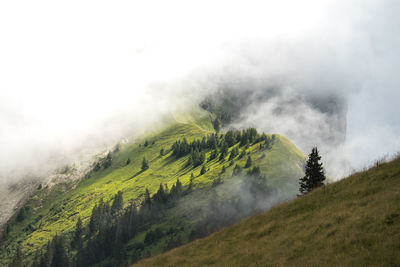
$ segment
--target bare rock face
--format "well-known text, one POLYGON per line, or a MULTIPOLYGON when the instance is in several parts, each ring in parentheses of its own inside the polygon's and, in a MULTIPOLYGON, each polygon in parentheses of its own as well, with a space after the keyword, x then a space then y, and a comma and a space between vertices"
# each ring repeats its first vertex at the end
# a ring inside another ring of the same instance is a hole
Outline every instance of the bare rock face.
POLYGON ((76 163, 64 166, 48 172, 38 177, 31 175, 27 175, 23 178, 19 178, 16 182, 11 183, 5 181, 10 181, 13 179, 0 179, 5 182, 0 184, 0 229, 2 229, 4 225, 26 202, 36 190, 40 190, 42 188, 48 188, 50 189, 54 186, 61 183, 69 183, 72 188, 78 183, 80 179, 86 175, 91 169, 95 158, 91 157, 86 159, 80 158, 76 163))
POLYGON ((25 178, 16 183, 8 185, 3 183, 0 187, 0 230, 4 224, 15 212, 26 200, 36 189, 40 183, 37 178, 31 179, 33 178, 25 178))

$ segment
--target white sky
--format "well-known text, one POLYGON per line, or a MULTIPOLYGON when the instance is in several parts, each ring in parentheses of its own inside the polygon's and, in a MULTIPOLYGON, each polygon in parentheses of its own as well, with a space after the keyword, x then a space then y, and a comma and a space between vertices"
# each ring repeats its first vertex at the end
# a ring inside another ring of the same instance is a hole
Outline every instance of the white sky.
MULTIPOLYGON (((369 150, 366 157, 359 157, 361 146, 356 143, 364 126, 357 123, 370 117, 370 111, 365 111, 362 101, 369 101, 368 94, 359 97, 359 91, 377 92, 384 81, 391 89, 399 85, 392 68, 399 56, 386 53, 397 41, 387 37, 397 30, 397 20, 393 20, 394 24, 378 21, 374 33, 381 32, 381 27, 389 31, 373 38, 388 40, 389 46, 373 46, 376 42, 371 40, 372 47, 363 43, 359 49, 355 35, 365 41, 373 35, 365 36, 365 21, 374 22, 376 16, 381 19, 398 13, 394 9, 387 14, 386 4, 392 4, 396 1, 281 1, 78 1, 0 1, 0 145, 3 149, 0 153, 0 167, 12 166, 22 155, 41 147, 52 146, 62 139, 67 145, 95 130, 106 119, 120 112, 131 112, 137 114, 152 112, 159 101, 171 105, 164 97, 179 92, 172 89, 157 93, 153 90, 147 90, 149 85, 179 80, 197 69, 214 67, 234 58, 235 44, 249 42, 295 43, 313 39, 317 45, 321 42, 335 45, 339 64, 342 58, 357 58, 356 63, 360 65, 361 72, 353 71, 356 81, 365 79, 372 80, 350 94, 349 139, 353 147, 349 153, 360 159, 357 165, 371 159, 373 152, 369 150), (372 53, 369 64, 382 63, 369 68, 359 59, 372 53), (376 77, 365 77, 371 69, 376 71, 376 77)), ((392 126, 400 121, 387 114, 399 111, 397 106, 389 110, 387 104, 381 111, 384 123, 390 129, 379 134, 363 137, 369 140, 388 132, 393 136, 391 145, 387 145, 382 141, 377 144, 386 147, 392 152, 400 147, 398 140, 399 126, 392 126)), ((381 99, 372 97, 381 106, 388 101, 392 107, 394 97, 400 95, 389 89, 381 99)), ((344 65, 338 67, 351 77, 353 69, 344 65)), ((374 119, 375 125, 382 125, 382 120, 374 119)), ((279 65, 279 72, 285 71, 286 66, 279 65)))

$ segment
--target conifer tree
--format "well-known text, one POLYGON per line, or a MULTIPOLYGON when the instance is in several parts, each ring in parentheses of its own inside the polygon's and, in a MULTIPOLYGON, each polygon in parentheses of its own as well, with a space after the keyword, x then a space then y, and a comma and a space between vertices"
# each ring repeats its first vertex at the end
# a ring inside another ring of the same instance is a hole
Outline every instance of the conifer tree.
POLYGON ((233 160, 239 153, 239 151, 237 147, 236 147, 232 149, 231 152, 229 159, 229 160, 233 160))
POLYGON ((56 235, 53 241, 54 243, 54 249, 52 261, 50 266, 53 267, 65 267, 69 266, 69 263, 65 248, 65 244, 64 240, 62 236, 58 236, 56 235))
POLYGON ((150 208, 151 204, 151 199, 149 190, 146 188, 145 194, 144 205, 145 206, 149 208, 150 208))
POLYGON ((226 172, 226 168, 227 167, 223 166, 221 172, 221 173, 225 173, 226 172))
POLYGON ((89 223, 89 229, 91 234, 92 234, 97 231, 99 222, 98 223, 99 219, 99 208, 98 208, 96 203, 94 207, 93 207, 89 223))
POLYGON ((119 192, 115 195, 114 200, 111 207, 111 213, 115 213, 123 208, 123 198, 122 193, 121 191, 117 191, 119 192))
POLYGON ((252 163, 252 161, 251 156, 248 156, 246 163, 244 167, 244 168, 248 168, 251 167, 252 163))
POLYGON ((23 263, 22 255, 21 246, 22 245, 18 244, 12 261, 10 265, 8 266, 17 267, 22 267, 24 266, 23 263))
POLYGON ((205 165, 203 165, 200 171, 200 175, 202 175, 206 172, 206 168, 205 165))
POLYGON ((39 267, 40 265, 40 253, 39 248, 37 248, 35 254, 34 259, 32 265, 32 267, 39 267))
POLYGON ((144 171, 148 169, 149 168, 149 164, 145 157, 144 157, 142 161, 142 165, 141 170, 144 171))
POLYGON ((222 144, 220 157, 219 158, 220 161, 223 161, 225 158, 228 152, 228 147, 226 143, 224 141, 222 144))
POLYGON ((48 267, 50 265, 50 261, 52 256, 52 246, 50 241, 48 241, 46 248, 46 249, 45 253, 41 257, 39 266, 42 267, 48 267))
POLYGON ((302 195, 306 194, 314 189, 323 185, 326 178, 324 174, 324 169, 323 171, 322 163, 318 162, 321 160, 321 156, 319 156, 319 153, 317 147, 313 147, 311 152, 305 168, 305 176, 301 178, 300 179, 300 183, 299 181, 300 186, 299 190, 301 194, 302 195))
POLYGON ((177 178, 176 187, 177 192, 180 194, 182 190, 182 184, 179 180, 179 178, 177 178))
POLYGON ((190 182, 187 189, 187 192, 191 192, 193 188, 193 172, 192 175, 190 179, 190 182))
POLYGON ((241 175, 242 171, 242 169, 237 163, 234 168, 233 173, 232 175, 235 176, 241 175))
POLYGON ((218 133, 219 133, 221 127, 221 123, 219 119, 217 118, 216 118, 213 123, 214 128, 217 134, 218 133))
POLYGON ((243 158, 246 154, 246 149, 243 149, 239 156, 239 159, 243 158))
POLYGON ((213 159, 217 158, 218 154, 218 149, 216 148, 212 150, 210 154, 210 156, 208 160, 209 161, 213 160, 213 159))
POLYGON ((81 217, 79 217, 77 222, 76 224, 74 236, 72 243, 72 247, 77 249, 79 250, 82 246, 82 239, 83 229, 81 217))

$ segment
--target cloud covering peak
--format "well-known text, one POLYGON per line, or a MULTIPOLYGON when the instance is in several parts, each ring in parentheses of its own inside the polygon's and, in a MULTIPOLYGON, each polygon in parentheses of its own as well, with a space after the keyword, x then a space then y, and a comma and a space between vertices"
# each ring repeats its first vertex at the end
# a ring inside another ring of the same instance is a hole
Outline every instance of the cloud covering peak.
MULTIPOLYGON (((399 135, 400 131, 397 102, 400 97, 398 70, 400 66, 399 3, 393 0, 343 1, 286 1, 204 1, 195 3, 190 1, 148 1, 144 3, 128 1, 113 2, 101 1, 70 1, 63 3, 51 1, 1 2, 0 7, 0 103, 0 171, 13 170, 26 166, 36 166, 52 158, 56 154, 67 154, 79 149, 90 141, 95 145, 113 142, 128 132, 148 127, 172 107, 188 101, 196 101, 222 87, 251 90, 273 87, 282 91, 281 98, 264 103, 242 123, 254 123, 263 118, 262 113, 275 115, 272 111, 292 99, 304 96, 323 97, 334 95, 346 103, 347 126, 346 139, 342 149, 354 166, 359 167, 383 154, 397 152, 400 148, 399 135)), ((310 147, 296 133, 301 125, 296 116, 286 115, 270 117, 269 131, 295 133, 290 138, 305 151, 310 147)), ((324 127, 325 116, 305 107, 303 116, 315 126, 324 127)))

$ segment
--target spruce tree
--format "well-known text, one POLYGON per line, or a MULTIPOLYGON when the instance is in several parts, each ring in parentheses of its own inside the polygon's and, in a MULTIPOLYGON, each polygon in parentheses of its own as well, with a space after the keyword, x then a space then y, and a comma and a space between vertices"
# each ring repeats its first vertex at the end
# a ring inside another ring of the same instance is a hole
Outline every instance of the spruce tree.
POLYGON ((252 161, 251 156, 248 156, 248 158, 244 167, 244 168, 248 168, 251 167, 252 163, 252 161))
POLYGON ((142 165, 141 170, 144 171, 148 169, 149 167, 148 161, 147 161, 145 157, 144 157, 142 161, 142 165))
POLYGON ((206 168, 205 165, 203 165, 200 171, 200 175, 202 175, 206 172, 206 168))
POLYGON ((320 157, 318 151, 317 147, 314 147, 311 152, 305 168, 305 176, 301 178, 300 179, 300 183, 299 181, 300 186, 299 190, 301 194, 302 195, 306 194, 314 189, 323 185, 326 178, 324 174, 324 169, 323 171, 322 163, 318 162, 321 160, 321 155, 320 157))
POLYGON ((51 243, 52 242, 48 241, 45 252, 42 256, 40 260, 40 262, 39 266, 42 267, 48 267, 50 265, 53 252, 53 248, 51 243))
POLYGON ((23 263, 22 255, 21 246, 22 245, 18 244, 12 262, 9 266, 16 267, 22 267, 24 266, 23 263))
POLYGON ((219 134, 219 132, 221 128, 221 123, 219 119, 217 118, 216 118, 213 123, 214 128, 217 134, 218 132, 219 134))
POLYGON ((37 248, 35 254, 34 259, 32 263, 32 267, 39 267, 40 265, 40 253, 39 248, 37 248))
POLYGON ((149 190, 146 188, 145 194, 144 205, 145 206, 149 208, 151 207, 151 198, 149 190))
POLYGON ((226 143, 224 141, 222 144, 220 157, 219 158, 220 161, 223 161, 228 153, 228 147, 226 143))
POLYGON ((226 169, 225 165, 224 167, 223 165, 221 172, 221 173, 225 173, 226 169))
MULTIPOLYGON (((193 176, 192 176, 191 175, 189 186, 188 184, 187 192, 191 192, 193 188, 193 176)), ((193 172, 192 174, 193 175, 193 172)))
POLYGON ((122 193, 121 191, 117 191, 119 192, 114 196, 114 200, 111 207, 111 213, 113 214, 117 212, 123 208, 123 198, 122 193))
POLYGON ((53 267, 65 267, 69 266, 69 263, 68 258, 66 253, 65 244, 64 240, 62 236, 58 236, 56 235, 53 241, 54 243, 54 251, 52 261, 50 266, 53 267))
POLYGON ((82 242, 83 226, 82 222, 81 217, 78 217, 78 220, 76 224, 74 236, 72 243, 72 247, 78 250, 82 247, 82 242))

